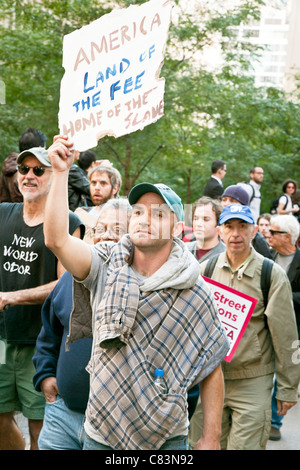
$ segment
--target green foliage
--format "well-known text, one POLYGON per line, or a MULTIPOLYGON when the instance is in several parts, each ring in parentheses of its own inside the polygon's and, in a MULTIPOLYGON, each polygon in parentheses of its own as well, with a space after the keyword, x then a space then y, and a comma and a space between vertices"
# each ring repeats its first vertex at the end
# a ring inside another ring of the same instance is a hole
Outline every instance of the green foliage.
POLYGON ((6 91, 6 104, 1 106, 0 124, 1 134, 0 151, 2 161, 10 151, 18 151, 18 139, 21 133, 28 127, 35 127, 42 130, 48 137, 48 146, 52 141, 53 136, 58 133, 58 126, 57 119, 59 102, 60 82, 63 75, 62 60, 62 41, 64 35, 86 24, 109 11, 100 6, 98 1, 91 0, 77 1, 68 0, 33 2, 14 1, 2 0, 0 7, 0 16, 3 22, 0 26, 1 49, 0 64, 0 78, 5 83, 6 91))

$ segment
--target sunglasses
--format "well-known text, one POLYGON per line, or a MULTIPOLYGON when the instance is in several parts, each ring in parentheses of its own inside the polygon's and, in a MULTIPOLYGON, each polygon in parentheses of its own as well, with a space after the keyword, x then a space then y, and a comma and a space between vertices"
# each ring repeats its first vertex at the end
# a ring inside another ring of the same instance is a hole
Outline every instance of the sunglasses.
POLYGON ((18 170, 20 174, 25 175, 32 169, 35 176, 40 177, 44 174, 46 170, 51 171, 53 170, 47 169, 45 168, 40 166, 30 167, 26 165, 18 165, 18 170))
POLYGON ((272 230, 270 229, 269 231, 272 236, 277 233, 281 234, 285 234, 287 233, 286 231, 282 231, 272 230))

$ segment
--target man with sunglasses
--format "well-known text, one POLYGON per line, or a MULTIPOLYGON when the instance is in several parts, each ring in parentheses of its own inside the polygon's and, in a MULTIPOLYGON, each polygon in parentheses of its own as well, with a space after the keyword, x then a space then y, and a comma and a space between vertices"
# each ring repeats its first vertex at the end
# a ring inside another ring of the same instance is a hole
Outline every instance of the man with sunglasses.
MULTIPOLYGON (((24 449, 24 439, 14 420, 13 413, 20 410, 29 421, 29 430, 31 441, 31 449, 37 449, 37 441, 44 414, 44 397, 33 389, 32 378, 35 372, 32 361, 37 336, 41 327, 41 308, 44 301, 56 284, 64 269, 50 250, 45 246, 43 230, 44 212, 52 177, 52 170, 47 151, 42 146, 21 152, 18 157, 18 182, 20 191, 23 197, 23 203, 0 203, 0 236, 1 240, 0 267, 0 348, 2 352, 0 363, 0 449, 9 450, 24 449)), ((83 236, 84 227, 77 215, 69 213, 69 233, 77 237, 83 236)))
POLYGON ((17 162, 18 154, 33 147, 46 147, 46 137, 40 130, 33 128, 27 128, 22 134, 19 139, 19 153, 11 152, 8 157, 4 160, 0 177, 0 202, 23 202, 23 198, 19 190, 18 183, 17 162))

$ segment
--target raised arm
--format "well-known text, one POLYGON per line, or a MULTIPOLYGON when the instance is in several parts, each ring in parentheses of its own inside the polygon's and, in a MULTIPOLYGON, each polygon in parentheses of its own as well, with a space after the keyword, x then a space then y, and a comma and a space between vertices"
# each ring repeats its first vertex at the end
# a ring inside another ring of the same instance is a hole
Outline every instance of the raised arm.
POLYGON ((48 148, 48 153, 53 169, 53 174, 50 192, 49 192, 46 205, 44 225, 45 244, 53 252, 63 265, 72 275, 81 280, 86 278, 89 272, 91 264, 91 254, 89 245, 76 237, 69 235, 69 228, 68 185, 68 178, 69 170, 74 160, 74 152, 71 150, 72 144, 67 137, 61 136, 55 136, 53 144, 48 148))

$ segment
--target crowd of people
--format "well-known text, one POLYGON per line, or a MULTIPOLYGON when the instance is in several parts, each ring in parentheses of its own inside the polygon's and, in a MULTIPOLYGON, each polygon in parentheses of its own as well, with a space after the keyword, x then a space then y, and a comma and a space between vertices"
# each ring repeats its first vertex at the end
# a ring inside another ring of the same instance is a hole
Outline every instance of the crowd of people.
POLYGON ((261 213, 261 188, 264 172, 258 165, 251 169, 249 182, 222 187, 227 165, 223 160, 213 161, 210 178, 200 198, 193 204, 191 234, 183 238, 185 211, 180 197, 164 183, 141 183, 134 186, 126 197, 119 196, 123 181, 119 172, 109 160, 98 160, 95 152, 74 152, 72 143, 66 136, 56 136, 46 151, 46 137, 39 131, 29 128, 20 136, 19 153, 12 154, 4 161, 0 186, 1 275, 0 298, 0 450, 22 450, 25 446, 24 438, 13 417, 20 410, 28 420, 31 450, 180 450, 193 449, 264 450, 269 439, 280 439, 280 428, 285 415, 297 403, 300 369, 295 353, 299 350, 300 287, 299 216, 297 182, 289 178, 283 184, 283 193, 268 213, 261 213), (230 362, 224 360, 230 348, 230 341, 220 319, 217 302, 204 276, 256 299, 257 303, 241 340, 230 362), (162 369, 166 388, 164 395, 157 387, 154 380, 156 369, 162 369))

